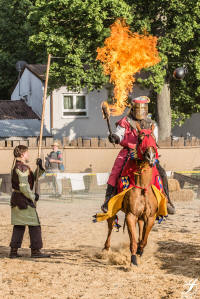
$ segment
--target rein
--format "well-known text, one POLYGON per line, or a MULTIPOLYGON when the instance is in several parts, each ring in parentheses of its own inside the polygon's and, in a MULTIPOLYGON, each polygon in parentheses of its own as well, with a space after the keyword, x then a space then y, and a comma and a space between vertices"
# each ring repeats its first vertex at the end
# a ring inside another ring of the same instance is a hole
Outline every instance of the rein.
MULTIPOLYGON (((145 164, 144 162, 138 167, 140 168, 138 172, 132 172, 136 175, 140 175, 141 177, 142 173, 142 172, 146 171, 150 171, 151 169, 151 167, 145 167, 146 162, 145 164)), ((146 192, 147 192, 149 188, 152 184, 152 181, 148 186, 144 187, 139 186, 135 185, 133 185, 133 188, 144 190, 146 192)))
POLYGON ((152 184, 152 181, 148 186, 144 187, 139 186, 135 185, 133 185, 133 188, 144 190, 146 192, 147 192, 149 188, 152 184))

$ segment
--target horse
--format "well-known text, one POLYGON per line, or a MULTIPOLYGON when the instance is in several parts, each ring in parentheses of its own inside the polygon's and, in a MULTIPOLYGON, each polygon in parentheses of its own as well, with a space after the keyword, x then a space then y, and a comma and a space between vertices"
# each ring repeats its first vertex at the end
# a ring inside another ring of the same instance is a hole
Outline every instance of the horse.
MULTIPOLYGON (((154 224, 155 220, 155 215, 158 209, 158 203, 156 198, 151 187, 152 183, 153 165, 154 167, 157 152, 155 139, 152 134, 152 130, 141 130, 140 128, 138 138, 137 152, 140 158, 137 162, 138 169, 136 173, 134 173, 135 186, 129 190, 127 192, 124 197, 121 210, 125 213, 125 222, 127 226, 130 239, 131 265, 137 266, 137 259, 136 254, 142 256, 143 252, 148 240, 148 236, 154 224), (137 222, 139 226, 139 238, 137 243, 136 230, 136 226, 137 222)), ((112 233, 114 217, 107 219, 108 227, 108 233, 106 241, 104 246, 104 250, 108 251, 110 247, 111 233, 112 233)), ((128 165, 130 160, 128 160, 127 165, 128 165)))

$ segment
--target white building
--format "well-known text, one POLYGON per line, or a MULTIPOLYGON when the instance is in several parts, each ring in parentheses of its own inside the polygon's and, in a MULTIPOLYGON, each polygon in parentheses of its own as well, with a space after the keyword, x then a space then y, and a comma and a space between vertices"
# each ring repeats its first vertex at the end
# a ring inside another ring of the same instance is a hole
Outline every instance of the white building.
MULTIPOLYGON (((40 133, 40 128, 41 122, 39 117, 23 100, 13 101, 7 100, 2 100, 0 103, 0 139, 21 139, 29 137, 38 137, 40 133)), ((50 136, 50 134, 44 125, 43 132, 43 136, 50 136)))
MULTIPOLYGON (((46 128, 55 138, 59 139, 65 136, 69 136, 70 140, 79 137, 106 137, 108 129, 105 120, 102 119, 102 114, 100 105, 102 101, 107 100, 109 91, 108 89, 104 88, 99 91, 95 90, 89 93, 85 90, 79 93, 69 91, 64 85, 63 87, 53 91, 51 95, 47 99, 44 124, 46 128)), ((20 79, 15 86, 11 96, 11 100, 17 100, 24 99, 28 106, 30 106, 35 113, 40 117, 42 112, 42 102, 44 86, 46 66, 41 64, 31 65, 30 64, 25 66, 24 70, 22 71, 20 79)), ((141 90, 136 86, 134 89, 134 96, 148 95, 148 90, 141 90)), ((120 118, 112 117, 111 122, 113 129, 115 122, 120 118)))

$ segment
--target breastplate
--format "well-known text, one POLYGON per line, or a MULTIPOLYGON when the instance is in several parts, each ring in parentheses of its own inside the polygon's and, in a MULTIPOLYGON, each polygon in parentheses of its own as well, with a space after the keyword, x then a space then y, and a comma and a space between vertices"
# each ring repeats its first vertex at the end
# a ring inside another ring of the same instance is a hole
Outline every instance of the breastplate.
POLYGON ((132 130, 137 130, 136 123, 139 123, 141 129, 151 129, 154 122, 155 121, 153 121, 149 118, 148 118, 141 120, 135 120, 129 117, 127 117, 127 121, 128 121, 130 125, 132 130))

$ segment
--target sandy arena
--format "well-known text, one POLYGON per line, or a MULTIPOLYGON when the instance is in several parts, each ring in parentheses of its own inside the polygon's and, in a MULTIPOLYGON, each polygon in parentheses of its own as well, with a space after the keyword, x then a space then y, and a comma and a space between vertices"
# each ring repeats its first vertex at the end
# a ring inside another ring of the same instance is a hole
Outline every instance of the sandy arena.
MULTIPOLYGON (((150 235, 148 245, 142 258, 138 258, 139 267, 130 268, 129 240, 127 230, 124 235, 121 228, 120 233, 114 232, 112 238, 112 251, 107 255, 101 252, 106 237, 107 229, 106 223, 92 223, 91 218, 99 209, 102 199, 98 198, 93 200, 83 199, 77 199, 62 201, 40 201, 38 205, 38 211, 42 225, 44 250, 51 253, 52 257, 48 259, 30 259, 29 241, 27 231, 24 240, 23 247, 19 252, 25 257, 12 260, 8 258, 11 233, 9 200, 1 198, 0 205, 0 224, 1 228, 0 235, 0 298, 16 298, 81 299, 128 299, 139 298, 143 299, 152 298, 156 299, 179 298, 200 298, 200 281, 198 281, 200 273, 200 235, 199 231, 200 223, 200 200, 195 200, 189 203, 176 203, 177 214, 171 217, 160 225, 156 223, 150 235), (190 292, 187 283, 195 282, 190 292)), ((120 214, 120 223, 123 224, 123 214, 120 214)))

